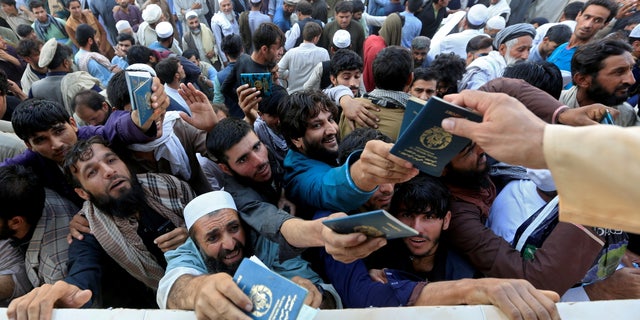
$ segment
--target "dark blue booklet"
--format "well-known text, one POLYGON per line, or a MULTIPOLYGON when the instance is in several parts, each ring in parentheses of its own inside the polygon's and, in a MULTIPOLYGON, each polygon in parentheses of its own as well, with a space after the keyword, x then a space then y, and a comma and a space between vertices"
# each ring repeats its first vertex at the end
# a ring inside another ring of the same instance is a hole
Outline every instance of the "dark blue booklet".
POLYGON ((125 77, 130 97, 132 112, 137 110, 138 117, 141 127, 150 119, 154 111, 151 106, 152 103, 151 98, 152 85, 153 79, 150 73, 145 71, 125 71, 125 77))
POLYGON ((244 258, 234 275, 233 279, 244 293, 251 299, 254 309, 249 315, 252 319, 296 319, 302 308, 308 291, 290 280, 272 271, 266 267, 247 258, 244 258))
POLYGON ((405 116, 402 127, 406 121, 411 121, 404 131, 401 131, 400 136, 390 152, 395 155, 407 160, 423 172, 436 177, 441 176, 444 167, 466 146, 471 142, 469 139, 446 132, 441 126, 442 120, 449 117, 463 118, 477 122, 483 121, 481 115, 469 109, 460 107, 436 97, 431 97, 428 102, 412 97, 407 105, 411 103, 413 108, 418 104, 423 106, 415 117, 411 119, 411 111, 405 111, 405 116))
POLYGON ((408 226, 384 210, 376 210, 368 212, 350 215, 349 216, 325 220, 322 223, 337 233, 344 234, 359 232, 371 237, 385 237, 391 239, 414 236, 420 234, 416 230, 408 226))

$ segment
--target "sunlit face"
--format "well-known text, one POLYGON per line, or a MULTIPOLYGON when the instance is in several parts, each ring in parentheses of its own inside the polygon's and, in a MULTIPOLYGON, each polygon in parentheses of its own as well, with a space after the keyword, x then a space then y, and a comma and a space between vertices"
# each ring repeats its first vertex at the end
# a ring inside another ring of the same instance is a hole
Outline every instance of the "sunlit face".
POLYGON ((46 9, 45 11, 44 7, 36 7, 38 8, 33 8, 32 11, 35 16, 37 20, 43 23, 47 22, 48 19, 46 9))
POLYGON ((528 58, 530 50, 532 46, 532 37, 528 36, 517 37, 517 42, 510 48, 505 44, 501 44, 499 51, 505 58, 508 66, 514 63, 524 61, 528 58))
POLYGON ((307 155, 316 154, 322 154, 324 155, 333 154, 337 155, 338 147, 338 126, 330 111, 322 110, 317 116, 307 121, 307 129, 303 137, 295 139, 294 142, 297 148, 307 155))
POLYGON ((352 16, 352 12, 336 12, 335 16, 337 23, 341 29, 347 29, 351 21, 352 16))
POLYGON ((130 172, 125 163, 109 148, 101 144, 94 144, 91 146, 92 154, 88 160, 79 160, 75 165, 75 169, 71 172, 81 185, 81 190, 75 189, 83 199, 89 200, 89 194, 95 198, 108 199, 118 199, 131 190, 132 186, 132 177, 130 172))
POLYGON ((69 3, 69 11, 72 17, 79 19, 82 17, 82 10, 81 5, 79 1, 73 1, 69 3))
POLYGON ((339 85, 343 85, 349 88, 355 96, 359 96, 360 81, 362 74, 361 70, 356 69, 354 70, 344 70, 339 72, 337 78, 332 75, 330 77, 331 82, 335 86, 339 85))
POLYGON ((256 182, 268 182, 271 178, 272 174, 268 156, 268 150, 252 130, 235 145, 225 152, 227 159, 226 164, 221 164, 223 170, 227 169, 240 176, 256 182))
POLYGON ((219 3, 220 7, 220 11, 226 14, 231 14, 233 10, 233 6, 231 0, 221 0, 219 3))
POLYGON ((200 252, 208 258, 224 265, 229 270, 234 271, 241 261, 244 255, 243 249, 245 245, 245 234, 236 211, 232 209, 221 209, 204 216, 195 221, 191 228, 191 231, 200 249, 200 252))
POLYGON ((434 255, 437 250, 442 231, 447 229, 449 224, 451 213, 447 213, 444 218, 439 218, 428 210, 425 212, 412 212, 408 211, 405 205, 401 204, 398 211, 395 215, 399 220, 418 231, 421 235, 417 236, 404 238, 403 241, 413 256, 419 257, 430 256, 434 255))
POLYGON ((94 110, 88 106, 83 104, 77 104, 75 112, 79 118, 89 125, 95 126, 99 125, 103 125, 106 121, 109 115, 109 106, 105 103, 103 103, 103 107, 98 110, 94 110))
POLYGON ((430 98, 436 93, 437 87, 437 80, 425 80, 419 79, 414 81, 410 88, 409 92, 412 96, 417 97, 426 101, 430 98))
POLYGON ((600 70, 595 78, 586 89, 588 98, 596 102, 612 106, 622 103, 628 99, 630 86, 636 82, 632 72, 634 61, 632 54, 625 51, 624 55, 610 56, 602 61, 603 68, 600 70))
POLYGON ((585 41, 589 40, 600 30, 606 25, 606 20, 611 12, 608 9, 599 5, 590 5, 577 15, 576 20, 577 24, 574 30, 574 36, 579 39, 585 41))
POLYGON ((426 58, 429 48, 419 49, 414 49, 412 48, 411 50, 414 61, 414 67, 420 67, 424 62, 426 58))
POLYGON ((50 129, 45 131, 40 131, 29 137, 26 143, 28 148, 46 158, 54 161, 59 164, 62 163, 66 154, 73 146, 77 141, 77 133, 78 129, 76 125, 75 121, 72 117, 69 123, 59 123, 55 125, 50 129))
POLYGON ((129 49, 131 48, 132 44, 130 40, 126 40, 122 41, 118 41, 117 46, 117 48, 126 54, 127 54, 129 49))
POLYGON ((374 210, 383 209, 388 210, 391 202, 392 197, 394 193, 394 189, 395 183, 387 183, 385 184, 380 184, 375 192, 368 200, 363 206, 369 210, 374 210))

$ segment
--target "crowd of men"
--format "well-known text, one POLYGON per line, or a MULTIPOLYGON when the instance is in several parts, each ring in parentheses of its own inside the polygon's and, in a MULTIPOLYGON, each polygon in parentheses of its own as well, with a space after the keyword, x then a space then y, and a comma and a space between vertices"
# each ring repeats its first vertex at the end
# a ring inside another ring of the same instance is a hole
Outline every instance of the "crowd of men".
MULTIPOLYGON (((194 310, 199 319, 245 319, 255 306, 231 278, 242 259, 255 255, 269 268, 308 290, 305 304, 320 309, 492 303, 512 319, 559 319, 555 302, 640 298, 640 240, 636 235, 612 228, 560 221, 559 214, 586 210, 567 206, 591 191, 592 184, 567 183, 555 167, 567 164, 550 157, 577 146, 547 137, 544 124, 596 128, 611 118, 612 126, 633 127, 640 125, 638 106, 640 63, 640 3, 624 0, 476 0, 103 0, 0 0, 0 202, 0 306, 8 307, 9 319, 45 318, 56 307, 90 307, 161 308, 194 310), (484 121, 500 127, 485 132, 458 120, 444 120, 443 129, 473 140, 448 163, 439 177, 422 174, 411 163, 389 153, 400 132, 407 102, 413 97, 427 101, 436 96, 485 113, 484 121), (359 233, 339 234, 321 224, 324 220, 382 208, 420 233, 416 236, 391 240, 359 233), (131 71, 148 75, 153 84, 145 102, 136 98, 129 76, 131 71), (246 73, 269 75, 268 87, 245 83, 246 73)), ((626 198, 606 203, 616 210, 625 211, 626 198)), ((602 182, 609 192, 617 187, 602 182)))

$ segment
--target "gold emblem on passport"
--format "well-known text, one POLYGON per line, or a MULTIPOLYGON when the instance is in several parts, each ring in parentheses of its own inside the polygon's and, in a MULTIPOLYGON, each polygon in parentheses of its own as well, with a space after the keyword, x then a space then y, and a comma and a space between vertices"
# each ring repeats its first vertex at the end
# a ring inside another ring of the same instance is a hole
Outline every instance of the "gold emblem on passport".
POLYGON ((257 317, 262 317, 268 312, 271 307, 273 298, 271 290, 267 286, 263 285, 254 285, 250 291, 249 297, 253 303, 254 309, 252 314, 257 317))
POLYGON ((373 226, 361 225, 359 226, 354 227, 354 231, 365 234, 366 236, 371 237, 379 237, 384 236, 384 233, 373 226))
POLYGON ((433 150, 440 150, 445 148, 451 143, 452 139, 452 134, 445 131, 440 127, 435 126, 431 128, 424 131, 420 138, 420 142, 425 148, 433 150))

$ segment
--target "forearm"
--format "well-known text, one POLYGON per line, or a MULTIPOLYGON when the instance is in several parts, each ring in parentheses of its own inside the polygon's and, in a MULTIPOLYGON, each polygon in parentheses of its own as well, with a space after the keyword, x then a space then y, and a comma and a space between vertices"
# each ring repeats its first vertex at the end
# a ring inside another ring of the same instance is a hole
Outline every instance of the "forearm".
POLYGON ((289 219, 282 224, 280 231, 288 243, 295 247, 301 248, 314 247, 319 247, 324 245, 324 241, 322 239, 322 219, 319 219, 310 221, 294 218, 296 219, 289 219))
POLYGON ((166 305, 167 309, 195 310, 195 305, 196 293, 200 291, 203 281, 198 280, 203 276, 183 275, 176 280, 170 290, 169 293, 166 305))
POLYGON ((505 93, 517 99, 536 115, 546 122, 551 123, 553 119, 554 112, 560 107, 564 105, 545 92, 529 84, 523 80, 517 79, 499 78, 491 81, 479 88, 479 90, 490 92, 498 92, 505 93))
POLYGON ((476 279, 461 279, 463 280, 431 282, 424 286, 415 303, 416 306, 456 305, 469 304, 474 304, 468 298, 476 291, 478 290, 475 285, 476 279))

